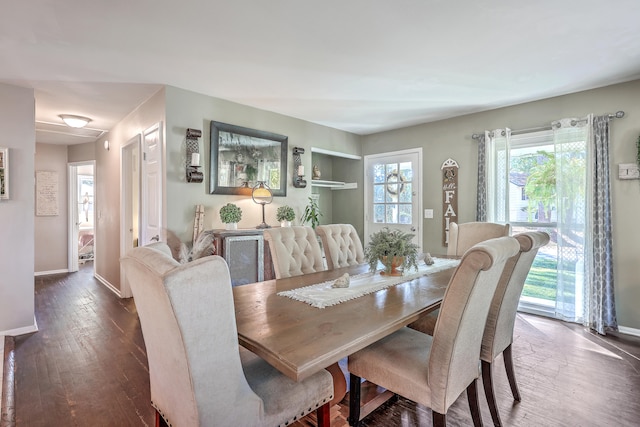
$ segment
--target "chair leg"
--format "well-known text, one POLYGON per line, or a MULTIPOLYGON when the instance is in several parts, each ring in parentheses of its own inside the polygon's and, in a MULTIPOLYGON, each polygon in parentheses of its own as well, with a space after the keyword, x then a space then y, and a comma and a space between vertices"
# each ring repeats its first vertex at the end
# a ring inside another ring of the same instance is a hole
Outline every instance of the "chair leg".
POLYGON ((446 427, 446 414, 441 414, 434 411, 432 411, 432 415, 433 425, 435 427, 446 427))
POLYGON ((478 398, 477 379, 474 379, 472 383, 471 382, 467 388, 467 395, 469 403, 474 426, 477 427, 482 427, 483 425, 478 398))
POLYGON ((521 401, 521 397, 519 391, 516 381, 512 358, 512 347, 510 343, 503 352, 503 357, 508 380, 515 400, 519 402, 521 401))
POLYGON ((361 378, 355 375, 350 374, 350 381, 349 404, 349 414, 348 421, 350 426, 359 426, 360 420, 361 378))
POLYGON ((331 422, 330 417, 330 408, 331 404, 328 402, 320 407, 316 410, 317 420, 317 427, 329 427, 331 422))
POLYGON ((481 362, 483 385, 487 401, 490 411, 494 426, 498 427, 502 426, 500 417, 496 402, 494 389, 492 377, 492 364, 483 360, 481 362))

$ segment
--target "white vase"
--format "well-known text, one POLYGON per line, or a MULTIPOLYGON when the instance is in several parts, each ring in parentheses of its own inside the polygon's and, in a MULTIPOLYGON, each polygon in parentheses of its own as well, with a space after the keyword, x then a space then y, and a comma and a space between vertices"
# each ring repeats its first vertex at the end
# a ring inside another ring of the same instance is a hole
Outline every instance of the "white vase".
POLYGON ((237 230, 237 223, 226 223, 226 230, 237 230))
POLYGON ((284 220, 283 221, 282 220, 280 224, 281 226, 282 227, 291 227, 291 221, 284 220))

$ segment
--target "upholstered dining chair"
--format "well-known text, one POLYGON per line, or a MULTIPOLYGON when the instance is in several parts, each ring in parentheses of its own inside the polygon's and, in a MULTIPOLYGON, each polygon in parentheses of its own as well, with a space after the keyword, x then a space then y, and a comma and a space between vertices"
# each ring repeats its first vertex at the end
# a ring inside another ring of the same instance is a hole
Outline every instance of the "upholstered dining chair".
POLYGON ((510 236, 511 228, 510 224, 503 224, 484 222, 470 222, 460 224, 454 222, 450 223, 448 244, 447 249, 447 255, 461 256, 468 249, 478 243, 489 239, 506 236, 510 236))
POLYGON ((481 352, 481 361, 483 384, 494 425, 502 426, 495 398, 492 374, 492 364, 496 357, 502 353, 508 380, 515 401, 521 400, 515 377, 512 359, 512 347, 514 326, 519 299, 526 279, 539 248, 548 244, 550 239, 548 234, 540 231, 533 231, 520 234, 514 236, 520 245, 520 252, 507 261, 503 274, 499 282, 491 303, 483 336, 481 352))
POLYGON ((350 425, 359 426, 360 410, 360 391, 362 378, 432 409, 434 426, 445 426, 447 410, 466 388, 474 425, 479 427, 482 423, 477 396, 477 379, 480 375, 479 362, 482 337, 490 303, 507 260, 518 252, 519 246, 514 237, 502 237, 477 244, 466 252, 449 282, 441 306, 440 319, 432 336, 405 327, 348 357, 348 369, 350 373, 350 425))
POLYGON ((329 270, 344 267, 361 264, 365 263, 363 247, 360 239, 353 225, 349 224, 332 224, 317 226, 315 230, 321 239, 325 255, 327 266, 329 270))
MULTIPOLYGON (((472 222, 459 224, 451 222, 449 232, 449 241, 447 249, 447 255, 452 256, 462 256, 468 249, 476 244, 489 239, 506 236, 510 236, 511 228, 509 224, 502 224, 483 222, 472 222)), ((408 326, 412 328, 428 334, 432 335, 438 318, 439 310, 435 310, 423 316, 415 322, 408 326)))
POLYGON ((289 425, 313 410, 317 410, 319 425, 329 425, 329 405, 333 392, 332 376, 324 370, 300 382, 293 381, 247 350, 240 356, 231 283, 228 269, 224 260, 217 256, 209 256, 181 265, 172 258, 168 245, 155 244, 151 247, 135 248, 121 259, 132 289, 146 347, 149 369, 152 405, 156 410, 156 426, 160 426, 162 418, 169 426, 272 426, 289 425))
POLYGON ((291 227, 284 227, 265 229, 263 233, 264 239, 268 242, 269 248, 274 266, 274 271, 276 279, 291 277, 325 270, 320 246, 313 228, 306 226, 293 226, 291 227))

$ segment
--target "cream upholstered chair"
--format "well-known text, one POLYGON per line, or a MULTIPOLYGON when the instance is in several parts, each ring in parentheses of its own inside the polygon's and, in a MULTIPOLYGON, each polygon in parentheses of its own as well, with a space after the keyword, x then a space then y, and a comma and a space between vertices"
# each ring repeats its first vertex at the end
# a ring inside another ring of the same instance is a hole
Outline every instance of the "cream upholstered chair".
MULTIPOLYGON (((452 256, 462 256, 468 249, 476 244, 489 239, 506 236, 510 236, 511 228, 509 224, 502 224, 483 222, 471 222, 458 225, 457 223, 450 223, 449 236, 449 243, 447 249, 447 255, 452 256)), ((432 335, 437 321, 439 310, 435 310, 423 316, 418 320, 408 326, 412 328, 428 334, 432 335)))
POLYGON ((516 314, 520 296, 526 279, 539 248, 547 244, 550 239, 548 234, 538 231, 519 234, 514 236, 520 244, 520 250, 517 255, 508 260, 490 306, 482 342, 481 357, 483 384, 493 421, 495 426, 502 425, 496 403, 492 377, 492 363, 499 354, 503 353, 505 368, 514 399, 517 401, 521 400, 514 373, 511 348, 516 314))
POLYGON ((327 264, 328 270, 344 267, 361 264, 365 263, 363 247, 360 239, 353 225, 349 224, 331 224, 316 227, 316 232, 321 239, 327 264))
POLYGON ((486 240, 498 237, 509 236, 511 231, 510 224, 501 224, 485 222, 471 222, 459 224, 454 222, 450 223, 448 244, 447 251, 447 255, 461 256, 468 249, 478 243, 486 240))
POLYGON ((289 227, 272 228, 264 230, 264 238, 268 243, 273 263, 276 279, 291 277, 325 270, 321 249, 314 231, 311 227, 305 226, 293 226, 289 227))
POLYGON ((155 244, 151 247, 135 248, 121 259, 132 289, 140 320, 148 358, 152 404, 156 410, 156 425, 160 425, 160 416, 171 426, 273 426, 290 424, 313 410, 317 410, 319 423, 329 424, 329 405, 333 392, 332 376, 324 370, 300 382, 293 381, 247 350, 241 359, 236 327, 232 288, 228 269, 224 260, 217 256, 204 257, 186 264, 179 264, 171 257, 169 248, 163 244, 155 244))
POLYGON ((432 409, 434 426, 445 426, 447 410, 466 388, 474 425, 482 425, 477 396, 477 379, 480 375, 479 364, 482 336, 490 303, 507 260, 518 252, 519 246, 513 237, 502 237, 478 244, 466 252, 451 279, 442 302, 440 319, 432 336, 405 327, 348 357, 348 369, 350 373, 350 425, 359 425, 360 407, 360 386, 362 378, 432 409))

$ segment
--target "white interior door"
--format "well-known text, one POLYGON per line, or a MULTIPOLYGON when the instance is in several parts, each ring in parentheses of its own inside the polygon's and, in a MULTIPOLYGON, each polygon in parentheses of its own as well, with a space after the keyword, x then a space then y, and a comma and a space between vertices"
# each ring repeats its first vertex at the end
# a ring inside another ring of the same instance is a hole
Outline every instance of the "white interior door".
MULTIPOLYGON (((122 257, 131 249, 138 246, 140 239, 140 216, 141 172, 140 156, 141 148, 141 140, 140 133, 127 142, 121 149, 121 216, 122 220, 121 225, 121 237, 120 239, 121 245, 120 253, 122 257)), ((132 296, 129 284, 124 269, 121 267, 121 297, 127 298, 132 296)))
POLYGON ((159 123, 146 130, 143 134, 142 179, 140 240, 138 245, 143 246, 152 242, 162 240, 162 234, 163 189, 162 144, 161 123, 159 123))
POLYGON ((77 162, 68 164, 68 232, 68 271, 73 272, 78 271, 80 257, 84 260, 94 260, 95 245, 94 208, 95 195, 94 193, 94 178, 95 161, 77 162))
POLYGON ((384 227, 401 230, 415 235, 413 242, 422 248, 422 232, 420 211, 422 211, 421 188, 422 164, 422 148, 365 156, 364 160, 365 174, 364 185, 365 207, 365 245, 369 240, 369 236, 384 227))

